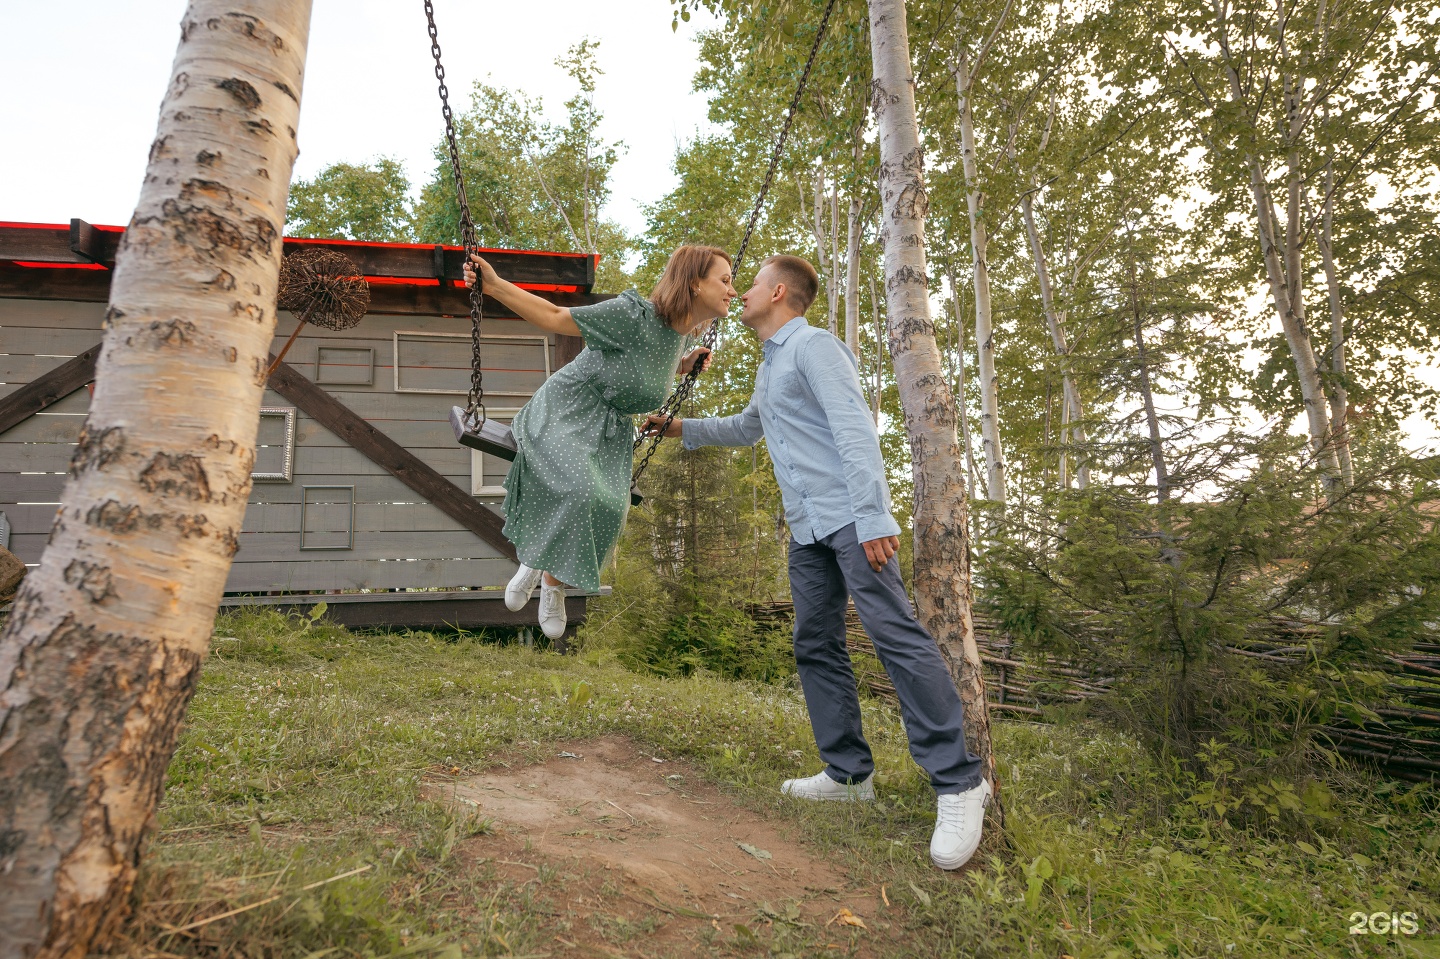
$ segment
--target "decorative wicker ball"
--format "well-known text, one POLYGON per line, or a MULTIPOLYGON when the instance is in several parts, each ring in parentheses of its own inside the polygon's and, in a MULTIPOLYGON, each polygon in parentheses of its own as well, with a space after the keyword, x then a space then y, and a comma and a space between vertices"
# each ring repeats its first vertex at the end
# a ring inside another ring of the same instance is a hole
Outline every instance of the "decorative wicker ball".
POLYGON ((279 280, 278 306, 295 314, 300 320, 322 328, 338 331, 355 327, 366 313, 369 303, 369 285, 358 267, 347 257, 336 251, 320 247, 300 247, 286 256, 282 263, 279 280))

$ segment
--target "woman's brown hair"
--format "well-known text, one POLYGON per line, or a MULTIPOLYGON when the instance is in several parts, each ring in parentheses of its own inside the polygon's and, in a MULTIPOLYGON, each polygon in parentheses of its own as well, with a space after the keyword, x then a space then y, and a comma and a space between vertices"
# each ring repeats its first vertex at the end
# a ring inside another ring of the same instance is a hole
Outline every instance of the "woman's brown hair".
POLYGON ((695 283, 707 278, 717 257, 731 265, 731 259, 728 253, 718 247, 697 245, 685 245, 676 249, 671 255, 661 276, 649 298, 658 316, 672 328, 689 316, 691 306, 695 298, 695 283))

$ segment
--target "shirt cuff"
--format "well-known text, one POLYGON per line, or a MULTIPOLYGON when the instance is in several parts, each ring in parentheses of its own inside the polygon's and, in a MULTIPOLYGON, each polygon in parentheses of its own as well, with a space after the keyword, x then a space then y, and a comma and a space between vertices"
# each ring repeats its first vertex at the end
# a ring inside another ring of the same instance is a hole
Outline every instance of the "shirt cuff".
POLYGON ((900 526, 888 512, 864 518, 857 518, 855 524, 857 540, 862 543, 889 536, 900 536, 900 526))
POLYGON ((698 440, 695 434, 694 420, 687 418, 681 420, 681 438, 683 447, 687 450, 693 450, 702 445, 698 440))

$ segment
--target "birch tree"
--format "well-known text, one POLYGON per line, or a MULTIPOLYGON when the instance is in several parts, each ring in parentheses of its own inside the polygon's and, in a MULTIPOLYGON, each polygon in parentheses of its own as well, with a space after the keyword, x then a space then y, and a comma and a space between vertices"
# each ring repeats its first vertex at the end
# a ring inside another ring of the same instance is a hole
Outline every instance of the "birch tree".
POLYGON ((989 49, 1005 22, 1009 9, 1008 3, 987 39, 973 56, 963 41, 957 43, 953 66, 956 87, 958 120, 969 229, 974 291, 978 387, 981 399, 980 433, 985 469, 987 498, 1003 513, 1007 496, 1004 452, 1000 440, 999 404, 988 253, 989 242, 977 162, 972 98, 974 86, 989 49))
POLYGON ((94 395, 42 564, 25 581, 0 644, 0 957, 79 957, 115 929, 126 911, 144 838, 157 806, 182 719, 197 682, 248 501, 260 405, 272 336, 287 189, 297 151, 296 136, 310 13, 309 0, 192 0, 184 20, 138 204, 117 256, 94 395))
POLYGON ((965 706, 967 743, 993 773, 993 757, 983 675, 974 630, 964 460, 957 436, 955 399, 947 385, 930 315, 925 240, 926 195, 904 0, 868 0, 873 68, 872 105, 877 126, 880 155, 879 182, 889 343, 911 448, 914 489, 915 596, 921 616, 948 661, 965 706))

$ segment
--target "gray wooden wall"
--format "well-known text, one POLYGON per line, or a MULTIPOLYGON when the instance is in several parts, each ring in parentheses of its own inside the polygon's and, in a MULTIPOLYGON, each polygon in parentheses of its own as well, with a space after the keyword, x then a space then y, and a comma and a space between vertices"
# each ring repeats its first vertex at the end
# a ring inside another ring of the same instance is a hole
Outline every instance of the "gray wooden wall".
MULTIPOLYGON (((227 591, 499 586, 513 574, 513 563, 297 409, 290 481, 256 481, 227 591)), ((286 362, 467 492, 498 483, 506 464, 486 461, 455 444, 447 419, 450 406, 463 403, 468 381, 468 318, 369 314, 354 330, 338 333, 306 327, 286 357, 286 362), (400 364, 397 392, 396 361, 397 332, 400 364), (419 388, 453 392, 408 392, 419 388)), ((10 548, 27 564, 38 563, 89 402, 88 390, 82 389, 0 436, 0 507, 12 527, 10 548)), ((105 304, 46 300, 0 299, 0 395, 5 395, 98 342, 105 304)), ((485 360, 489 411, 503 421, 520 406, 556 364, 553 340, 535 339, 539 331, 518 320, 486 319, 485 360)), ((262 416, 256 472, 283 470, 283 416, 262 416)), ((277 353, 294 327, 294 317, 282 313, 274 347, 277 353)), ((293 410, 293 404, 267 390, 262 407, 293 410)), ((499 496, 480 496, 480 502, 498 506, 499 496)))

